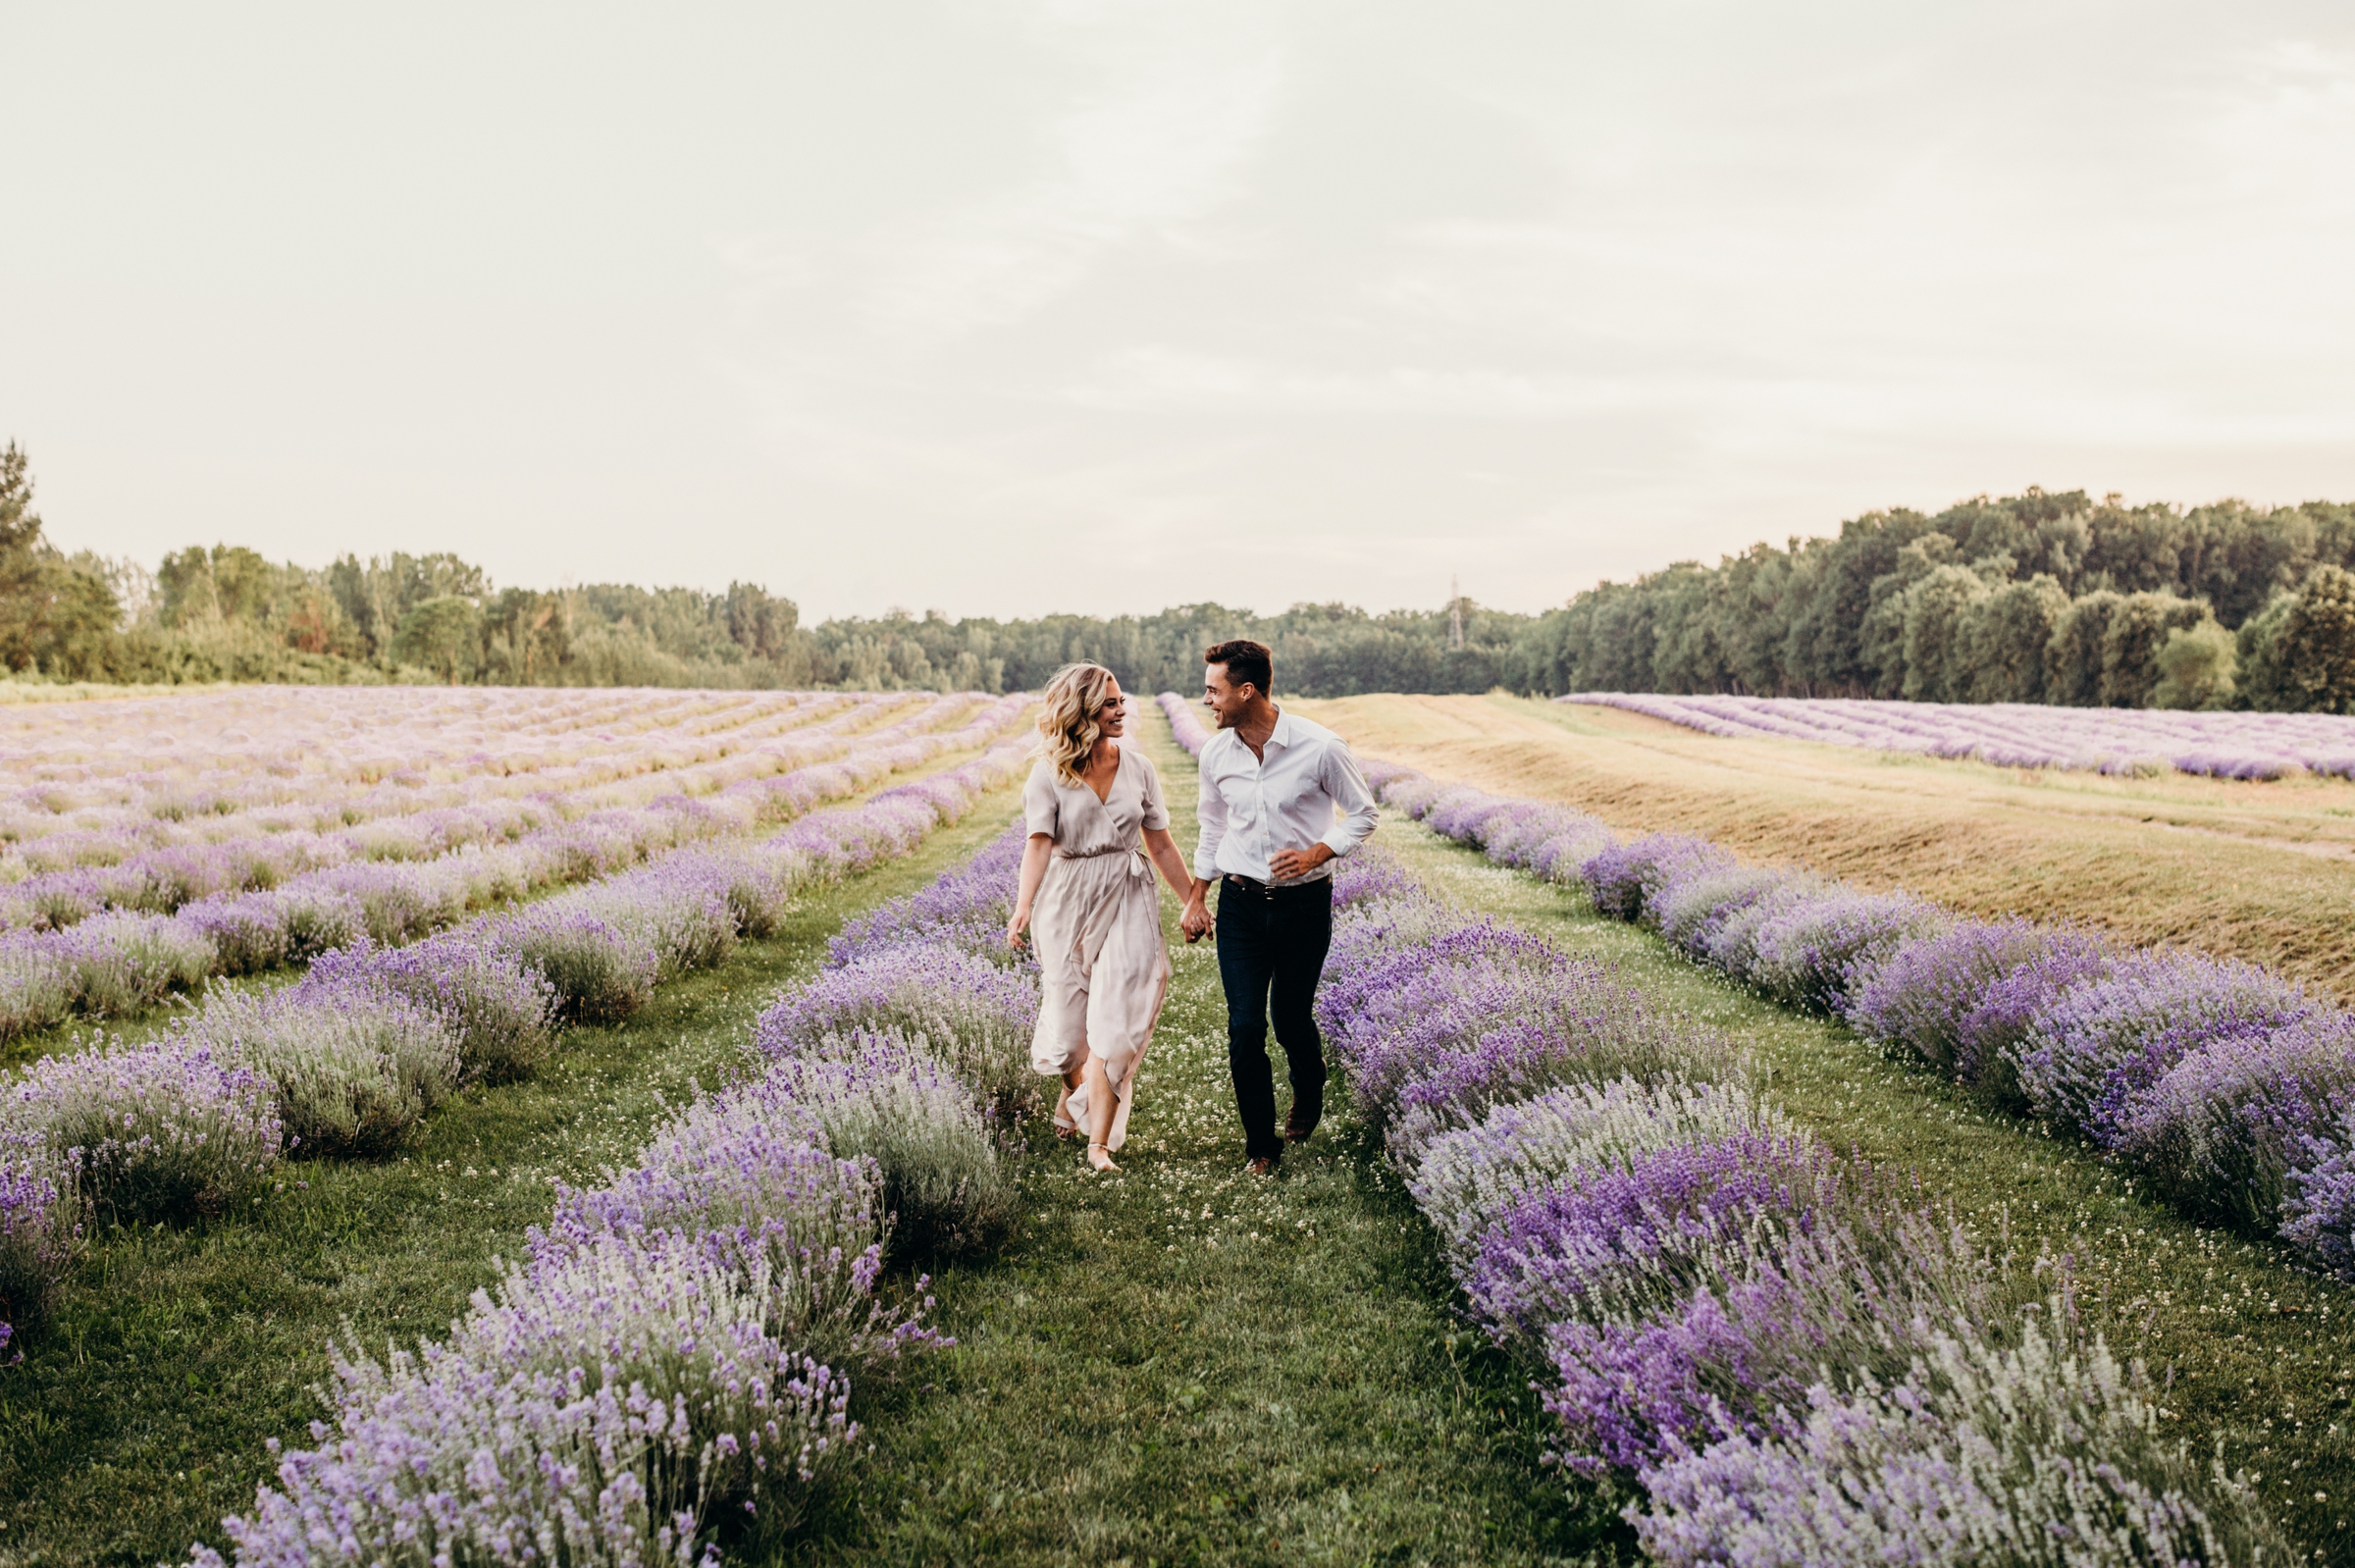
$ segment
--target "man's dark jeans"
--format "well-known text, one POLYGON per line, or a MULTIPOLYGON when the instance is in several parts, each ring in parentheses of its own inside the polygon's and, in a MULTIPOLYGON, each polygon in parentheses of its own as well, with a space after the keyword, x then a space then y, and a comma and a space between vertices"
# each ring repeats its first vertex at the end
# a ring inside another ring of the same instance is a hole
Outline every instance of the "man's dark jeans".
POLYGON ((1266 1036, 1272 1013, 1276 1038, 1286 1055, 1293 1097, 1291 1124, 1300 1128, 1313 1128, 1321 1116, 1327 1072, 1312 1006, 1332 932, 1332 885, 1329 878, 1269 893, 1222 877, 1217 917, 1218 954, 1229 1018, 1230 1069, 1245 1138, 1246 1159, 1280 1159, 1284 1143, 1277 1123, 1266 1036))

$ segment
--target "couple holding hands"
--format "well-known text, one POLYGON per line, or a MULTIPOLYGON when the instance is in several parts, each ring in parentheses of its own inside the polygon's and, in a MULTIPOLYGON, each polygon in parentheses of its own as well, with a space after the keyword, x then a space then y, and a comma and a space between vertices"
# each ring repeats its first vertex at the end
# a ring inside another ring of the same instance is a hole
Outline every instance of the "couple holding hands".
POLYGON ((1272 1176, 1286 1142, 1305 1141, 1320 1119, 1327 1072, 1312 1004, 1332 932, 1332 862, 1360 845, 1376 826, 1376 804, 1345 745, 1326 727, 1284 712, 1271 700, 1272 655, 1264 644, 1236 639, 1206 651, 1204 698, 1218 728, 1199 755, 1199 840, 1190 869, 1170 832, 1162 781, 1140 749, 1124 748, 1125 698, 1112 672, 1085 662, 1061 669, 1045 691, 1039 758, 1024 787, 1026 844, 1007 934, 1010 945, 1035 934, 1043 999, 1032 1049, 1032 1067, 1065 1082, 1055 1124, 1068 1136, 1084 1129, 1091 1166, 1117 1172, 1138 1071, 1172 975, 1152 875, 1156 866, 1184 906, 1180 923, 1189 942, 1214 935, 1228 1009, 1230 1061, 1249 1172, 1272 1176), (1286 1059, 1293 1100, 1280 1133, 1266 1037, 1270 1019, 1286 1059), (1215 919, 1207 902, 1212 884, 1220 887, 1215 919))

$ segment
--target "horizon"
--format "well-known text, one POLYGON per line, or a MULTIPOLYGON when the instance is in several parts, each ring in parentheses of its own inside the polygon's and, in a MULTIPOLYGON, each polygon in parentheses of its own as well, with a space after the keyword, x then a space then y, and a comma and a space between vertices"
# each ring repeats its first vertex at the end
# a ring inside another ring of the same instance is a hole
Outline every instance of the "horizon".
POLYGON ((53 542, 147 564, 192 543, 244 545, 277 561, 452 550, 504 584, 765 585, 815 621, 925 604, 956 618, 1143 614, 1193 601, 1444 606, 1451 576, 1484 607, 1535 614, 1596 584, 1837 528, 1854 515, 2044 488, 2188 505, 2355 497, 2355 314, 2332 262, 2355 242, 2355 14, 2325 5, 1997 5, 1958 20, 1851 4, 1456 8, 940 2, 905 11, 779 16, 746 8, 652 19, 614 9, 420 7, 381 18, 268 7, 10 16, 12 241, 0 257, 0 436, 26 448, 53 542))

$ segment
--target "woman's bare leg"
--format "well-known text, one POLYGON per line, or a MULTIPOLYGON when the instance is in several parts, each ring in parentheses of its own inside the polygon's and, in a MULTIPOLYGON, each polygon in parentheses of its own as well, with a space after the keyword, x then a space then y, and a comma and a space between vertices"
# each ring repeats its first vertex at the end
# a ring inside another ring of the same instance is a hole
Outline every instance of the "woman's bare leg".
POLYGON ((1091 1053, 1084 1067, 1085 1080, 1089 1098, 1088 1111, 1089 1162, 1099 1171, 1118 1171, 1107 1146, 1113 1123, 1117 1100, 1102 1060, 1091 1053))
POLYGON ((1085 1061, 1084 1057, 1079 1063, 1067 1070, 1062 1075, 1063 1088, 1054 1112, 1058 1122, 1075 1124, 1070 1113, 1070 1099, 1073 1092, 1080 1088, 1084 1082, 1085 1061))

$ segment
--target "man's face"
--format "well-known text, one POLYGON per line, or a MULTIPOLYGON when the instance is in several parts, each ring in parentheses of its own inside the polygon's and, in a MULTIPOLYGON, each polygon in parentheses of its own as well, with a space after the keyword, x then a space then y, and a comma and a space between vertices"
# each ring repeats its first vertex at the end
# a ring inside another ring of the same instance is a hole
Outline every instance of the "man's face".
POLYGON ((1216 719, 1216 727, 1220 729, 1233 728, 1240 720, 1248 705, 1257 692, 1256 686, 1248 682, 1237 685, 1229 680, 1227 666, 1222 663, 1206 664, 1204 700, 1216 719))

